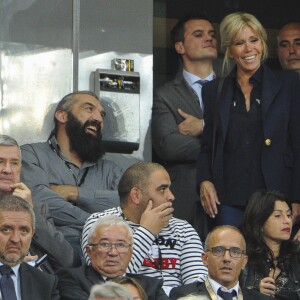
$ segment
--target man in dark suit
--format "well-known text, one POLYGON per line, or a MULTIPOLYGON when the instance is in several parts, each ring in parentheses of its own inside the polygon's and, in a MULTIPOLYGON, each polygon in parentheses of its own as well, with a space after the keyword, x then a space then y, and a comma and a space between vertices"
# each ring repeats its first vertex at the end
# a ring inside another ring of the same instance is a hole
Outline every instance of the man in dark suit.
MULTIPOLYGON (((280 64, 283 70, 291 70, 300 73, 300 22, 291 22, 286 24, 279 30, 277 38, 277 52, 280 64)), ((300 238, 300 203, 293 203, 293 231, 292 235, 299 240, 300 238)))
POLYGON ((169 173, 172 181, 172 188, 176 201, 174 205, 174 216, 188 221, 199 233, 201 238, 205 238, 206 233, 201 222, 205 218, 201 214, 201 208, 195 182, 197 157, 200 149, 203 126, 203 106, 201 92, 203 81, 211 81, 215 76, 212 63, 217 58, 217 44, 213 25, 206 17, 198 14, 190 14, 178 21, 171 33, 172 41, 176 51, 182 63, 183 69, 179 71, 174 79, 155 89, 153 104, 152 127, 153 160, 162 163, 169 173))
POLYGON ((15 299, 30 300, 49 300, 60 299, 56 288, 57 282, 57 278, 53 275, 48 274, 37 269, 23 262, 24 257, 27 255, 33 234, 34 234, 35 218, 33 210, 25 200, 12 194, 0 195, 0 271, 1 275, 0 284, 2 299, 17 300, 15 299))
POLYGON ((89 232, 88 239, 88 245, 86 249, 90 260, 90 265, 77 268, 64 268, 58 271, 59 281, 58 285, 62 300, 81 300, 88 299, 91 287, 95 284, 99 283, 103 283, 114 278, 121 276, 127 276, 134 277, 141 285, 144 289, 147 295, 149 300, 169 299, 166 295, 162 288, 163 281, 138 274, 126 274, 126 270, 132 255, 133 235, 132 231, 128 224, 121 218, 116 216, 105 216, 95 222, 89 232))
POLYGON ((205 251, 202 256, 203 261, 208 269, 208 279, 203 283, 197 282, 172 289, 170 295, 170 299, 177 299, 183 296, 191 294, 206 296, 209 299, 231 299, 260 300, 273 299, 254 290, 240 288, 238 279, 241 271, 246 265, 248 258, 245 254, 246 244, 243 236, 237 228, 227 225, 221 226, 215 227, 208 235, 205 242, 205 251))

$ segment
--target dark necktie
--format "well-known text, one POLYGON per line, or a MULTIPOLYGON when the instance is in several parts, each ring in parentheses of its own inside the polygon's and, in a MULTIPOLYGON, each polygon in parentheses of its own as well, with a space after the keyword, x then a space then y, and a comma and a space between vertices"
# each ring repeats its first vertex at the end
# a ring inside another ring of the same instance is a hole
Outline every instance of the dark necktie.
POLYGON ((14 283, 10 275, 13 274, 14 274, 12 270, 9 266, 5 265, 1 265, 3 266, 0 266, 0 272, 2 276, 0 281, 0 285, 2 294, 4 300, 17 300, 14 284, 14 283))
POLYGON ((207 80, 197 80, 199 81, 196 81, 199 85, 204 86, 202 85, 206 83, 207 82, 209 81, 207 80))
POLYGON ((227 300, 232 300, 235 295, 236 297, 236 291, 234 290, 231 292, 226 292, 221 290, 221 288, 219 288, 217 293, 222 299, 227 300))

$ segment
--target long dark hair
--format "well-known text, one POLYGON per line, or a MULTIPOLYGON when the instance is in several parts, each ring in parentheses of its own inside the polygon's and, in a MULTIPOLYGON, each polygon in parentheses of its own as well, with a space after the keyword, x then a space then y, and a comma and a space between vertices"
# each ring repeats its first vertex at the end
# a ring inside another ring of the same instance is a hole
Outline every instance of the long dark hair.
MULTIPOLYGON (((276 191, 272 191, 260 190, 262 191, 255 192, 250 199, 245 211, 241 227, 243 233, 247 244, 248 264, 259 271, 264 271, 267 261, 274 262, 275 258, 272 250, 267 245, 264 239, 262 229, 265 222, 273 212, 275 207, 275 202, 279 200, 285 202, 290 206, 287 197, 283 194, 276 191)), ((290 256, 299 251, 299 242, 290 239, 281 243, 279 257, 276 257, 278 264, 285 263, 289 261, 290 256)))

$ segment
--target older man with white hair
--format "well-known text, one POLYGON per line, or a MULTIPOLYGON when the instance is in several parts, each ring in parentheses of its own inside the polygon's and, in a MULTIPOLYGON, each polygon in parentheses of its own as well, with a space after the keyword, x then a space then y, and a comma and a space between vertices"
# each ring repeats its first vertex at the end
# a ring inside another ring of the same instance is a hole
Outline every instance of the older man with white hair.
POLYGON ((162 280, 138 274, 134 274, 126 273, 127 268, 132 256, 133 236, 132 230, 126 222, 120 217, 111 215, 100 218, 94 223, 90 230, 87 238, 88 242, 86 249, 90 261, 90 265, 85 265, 79 268, 66 268, 59 270, 58 274, 59 278, 59 284, 58 286, 62 300, 87 300, 90 289, 96 283, 103 283, 120 276, 125 276, 132 277, 138 281, 145 291, 149 300, 163 300, 168 298, 162 288, 162 280))

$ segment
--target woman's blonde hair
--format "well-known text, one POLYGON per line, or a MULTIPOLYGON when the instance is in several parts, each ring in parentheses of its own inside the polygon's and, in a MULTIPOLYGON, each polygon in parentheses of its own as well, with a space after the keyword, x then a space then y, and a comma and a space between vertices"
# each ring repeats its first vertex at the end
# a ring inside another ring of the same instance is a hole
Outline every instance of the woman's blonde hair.
POLYGON ((236 12, 228 15, 224 17, 220 24, 221 49, 224 53, 224 57, 222 70, 224 73, 224 70, 228 71, 230 66, 229 48, 232 44, 234 38, 238 34, 247 26, 249 27, 257 34, 263 45, 263 49, 262 53, 261 62, 267 59, 268 53, 268 48, 266 43, 267 41, 267 34, 264 28, 261 24, 256 17, 248 13, 242 12, 236 12))

